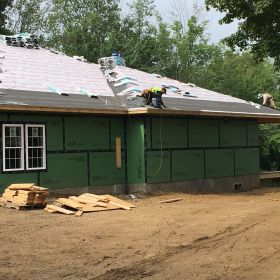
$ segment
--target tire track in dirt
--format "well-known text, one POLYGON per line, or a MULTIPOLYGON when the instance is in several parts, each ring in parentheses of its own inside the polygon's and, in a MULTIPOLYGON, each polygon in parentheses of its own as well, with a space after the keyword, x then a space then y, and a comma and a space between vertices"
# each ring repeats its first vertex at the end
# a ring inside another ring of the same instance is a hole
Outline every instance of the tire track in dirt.
POLYGON ((231 239, 235 239, 246 232, 258 225, 260 223, 255 223, 245 226, 239 225, 231 226, 227 227, 223 230, 211 236, 206 236, 199 238, 195 240, 189 244, 176 246, 165 249, 165 252, 163 252, 150 259, 141 261, 125 267, 110 270, 104 274, 93 278, 91 280, 123 279, 124 280, 135 279, 139 279, 151 276, 157 272, 157 268, 163 265, 164 262, 173 257, 181 254, 188 253, 188 255, 196 254, 198 251, 205 250, 214 249, 228 243, 231 239))

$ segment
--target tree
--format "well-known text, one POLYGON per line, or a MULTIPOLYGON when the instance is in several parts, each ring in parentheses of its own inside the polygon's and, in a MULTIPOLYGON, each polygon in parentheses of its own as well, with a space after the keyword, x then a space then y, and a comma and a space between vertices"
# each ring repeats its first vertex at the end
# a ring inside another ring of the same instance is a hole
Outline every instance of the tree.
POLYGON ((125 17, 122 21, 121 33, 120 35, 122 39, 121 42, 121 49, 125 56, 126 61, 129 66, 137 68, 143 70, 147 70, 151 68, 155 59, 156 53, 156 42, 157 30, 155 26, 152 22, 153 16, 157 16, 157 12, 155 9, 154 0, 136 0, 129 4, 130 12, 125 17))
POLYGON ((280 65, 280 19, 279 21, 280 4, 280 0, 252 0, 248 1, 240 0, 205 0, 207 9, 212 7, 226 14, 225 15, 220 22, 223 23, 230 23, 235 19, 241 20, 240 21, 237 32, 226 38, 225 40, 232 49, 236 46, 243 50, 250 48, 252 52, 259 61, 268 56, 275 59, 275 65, 279 67, 280 65))
POLYGON ((6 28, 6 21, 7 17, 6 13, 6 9, 11 5, 12 1, 13 0, 1 0, 0 3, 0 33, 3 34, 8 34, 9 32, 6 28))
POLYGON ((207 66, 203 68, 200 68, 195 77, 195 82, 199 85, 225 94, 234 96, 245 100, 257 102, 257 94, 266 91, 268 91, 276 95, 278 94, 278 89, 279 79, 278 75, 270 61, 266 60, 261 63, 257 63, 250 52, 235 53, 221 45, 216 50, 216 54, 212 56, 212 62, 210 59, 207 66))
POLYGON ((49 47, 53 47, 66 53, 71 56, 76 55, 85 56, 85 58, 92 62, 96 62, 99 57, 110 55, 117 43, 120 27, 120 18, 119 13, 118 0, 74 0, 70 1, 64 0, 53 0, 53 6, 48 19, 48 28, 49 32, 46 36, 46 43, 49 47))
POLYGON ((15 33, 23 32, 36 33, 38 34, 44 30, 46 23, 46 19, 51 6, 51 0, 14 0, 11 6, 8 10, 9 19, 8 24, 9 29, 15 33))

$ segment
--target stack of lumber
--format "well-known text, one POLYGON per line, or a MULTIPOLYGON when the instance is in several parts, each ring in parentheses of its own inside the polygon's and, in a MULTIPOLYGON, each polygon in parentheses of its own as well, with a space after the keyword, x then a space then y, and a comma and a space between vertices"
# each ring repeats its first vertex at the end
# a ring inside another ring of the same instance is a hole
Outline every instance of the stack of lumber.
POLYGON ((46 204, 46 200, 48 196, 48 189, 46 188, 41 187, 37 186, 36 187, 34 183, 28 183, 24 184, 13 184, 6 188, 0 201, 1 205, 6 206, 10 206, 10 208, 17 208, 11 206, 22 206, 20 207, 29 206, 38 206, 38 207, 47 205, 46 204))
POLYGON ((119 209, 130 210, 135 207, 134 205, 122 200, 110 195, 98 195, 87 193, 85 193, 79 196, 71 196, 67 198, 59 198, 55 200, 54 204, 48 204, 45 209, 48 212, 53 213, 57 213, 57 212, 69 215, 81 216, 83 213, 104 211, 113 210, 119 209))

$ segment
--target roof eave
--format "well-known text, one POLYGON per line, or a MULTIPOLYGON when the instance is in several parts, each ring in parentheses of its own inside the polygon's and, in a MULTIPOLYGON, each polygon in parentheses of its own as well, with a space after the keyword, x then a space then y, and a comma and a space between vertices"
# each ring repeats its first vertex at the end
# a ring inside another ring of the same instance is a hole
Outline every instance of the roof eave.
POLYGON ((127 110, 125 109, 95 109, 90 109, 72 108, 52 107, 39 106, 21 105, 12 105, 6 106, 8 105, 0 106, 0 111, 22 111, 26 112, 26 111, 30 112, 34 112, 55 113, 72 113, 93 114, 100 114, 105 115, 103 114, 110 115, 127 115, 127 110))
POLYGON ((145 108, 115 109, 105 108, 107 109, 89 109, 73 108, 51 107, 40 106, 20 105, 2 105, 0 107, 0 111, 12 111, 50 113, 70 113, 91 114, 114 115, 152 115, 181 116, 197 116, 220 117, 245 118, 258 120, 259 123, 280 123, 280 115, 276 114, 267 114, 249 113, 237 112, 215 111, 202 110, 198 111, 191 111, 168 109, 161 109, 145 108))
POLYGON ((167 115, 196 116, 203 116, 222 117, 243 118, 254 119, 258 120, 259 123, 280 123, 280 114, 265 114, 253 113, 235 112, 217 111, 205 110, 195 111, 191 111, 168 109, 162 109, 162 110, 150 108, 132 108, 127 110, 130 115, 144 114, 153 115, 167 115))

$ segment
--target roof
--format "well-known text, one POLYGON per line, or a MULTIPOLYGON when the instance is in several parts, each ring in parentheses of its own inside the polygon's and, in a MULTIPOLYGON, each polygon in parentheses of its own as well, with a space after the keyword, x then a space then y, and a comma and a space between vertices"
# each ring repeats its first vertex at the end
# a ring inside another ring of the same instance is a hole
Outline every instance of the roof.
POLYGON ((160 114, 171 115, 189 115, 249 118, 258 119, 260 123, 271 122, 280 122, 280 111, 261 106, 254 103, 198 87, 192 84, 187 84, 158 75, 148 73, 123 66, 116 66, 109 74, 97 64, 81 61, 63 54, 44 49, 32 49, 9 46, 4 43, 0 43, 0 95, 0 110, 19 111, 66 112, 103 114, 119 114, 123 115, 132 114, 143 114, 156 115, 160 114), (167 94, 163 98, 164 102, 169 108, 162 110, 144 107, 142 98, 136 96, 142 90, 153 86, 168 86, 167 94))

